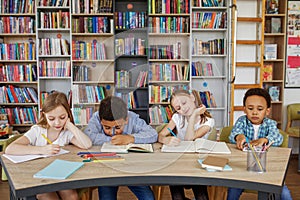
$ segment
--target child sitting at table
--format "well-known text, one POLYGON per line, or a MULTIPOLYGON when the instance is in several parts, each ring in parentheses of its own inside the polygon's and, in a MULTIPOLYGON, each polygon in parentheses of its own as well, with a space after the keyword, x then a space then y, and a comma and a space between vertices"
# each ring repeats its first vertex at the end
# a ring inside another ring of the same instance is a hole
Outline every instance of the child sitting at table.
MULTIPOLYGON (((84 132, 90 137, 94 145, 101 145, 105 142, 110 142, 116 145, 125 145, 131 143, 153 143, 157 141, 157 132, 134 112, 128 111, 126 104, 121 98, 113 96, 109 96, 102 100, 99 107, 99 111, 93 114, 92 118, 89 120, 88 125, 84 132)), ((131 191, 136 195, 138 199, 145 200, 154 200, 154 196, 150 186, 128 186, 131 191)), ((103 199, 107 200, 116 199, 119 186, 99 186, 98 189, 99 199, 103 199)))
MULTIPOLYGON (((273 120, 266 117, 270 112, 271 102, 271 98, 268 92, 261 88, 252 88, 247 91, 243 99, 243 103, 244 111, 246 115, 239 117, 235 123, 230 135, 229 138, 232 143, 236 143, 237 149, 243 150, 244 146, 246 142, 246 137, 248 138, 252 146, 261 146, 269 144, 272 142, 272 146, 279 146, 283 142, 283 138, 278 129, 276 121, 273 120)), ((238 188, 228 188, 227 200, 238 200, 244 189, 238 188)), ((292 198, 289 190, 285 184, 281 194, 281 200, 291 200, 292 198)))
MULTIPOLYGON (((90 139, 74 125, 73 117, 66 95, 60 92, 54 92, 47 97, 42 107, 40 119, 37 124, 32 126, 25 134, 7 146, 5 153, 8 154, 18 155, 33 154, 42 154, 49 155, 59 153, 61 146, 71 143, 80 148, 87 149, 91 147, 92 143, 90 139)), ((57 200, 61 199, 66 200, 78 200, 77 190, 61 190, 61 191, 38 194, 36 198, 40 200, 49 199, 57 200)))
MULTIPOLYGON (((185 90, 177 90, 173 92, 170 98, 171 107, 172 106, 176 112, 173 114, 172 118, 159 134, 159 142, 168 145, 172 145, 174 146, 179 145, 181 140, 194 140, 198 138, 203 138, 207 139, 214 127, 215 121, 202 103, 199 96, 195 90, 191 91, 185 90), (177 132, 177 136, 172 136, 169 130, 174 130, 172 129, 176 128, 177 132)), ((208 198, 207 186, 203 185, 180 186, 170 185, 170 189, 173 200, 181 200, 185 199, 184 188, 192 188, 194 195, 196 200, 203 200, 208 198)))

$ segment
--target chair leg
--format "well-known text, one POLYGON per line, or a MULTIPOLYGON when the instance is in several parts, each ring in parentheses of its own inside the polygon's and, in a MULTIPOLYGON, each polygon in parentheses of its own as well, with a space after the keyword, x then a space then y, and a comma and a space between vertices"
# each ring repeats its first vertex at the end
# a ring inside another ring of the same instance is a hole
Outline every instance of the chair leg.
POLYGON ((5 172, 3 168, 2 169, 1 180, 3 181, 7 181, 7 177, 5 172))
POLYGON ((227 187, 219 186, 208 186, 208 191, 209 199, 218 200, 226 200, 227 198, 227 189, 228 189, 227 187))
POLYGON ((154 194, 155 200, 161 200, 162 199, 162 195, 164 191, 164 186, 152 186, 152 189, 154 194))

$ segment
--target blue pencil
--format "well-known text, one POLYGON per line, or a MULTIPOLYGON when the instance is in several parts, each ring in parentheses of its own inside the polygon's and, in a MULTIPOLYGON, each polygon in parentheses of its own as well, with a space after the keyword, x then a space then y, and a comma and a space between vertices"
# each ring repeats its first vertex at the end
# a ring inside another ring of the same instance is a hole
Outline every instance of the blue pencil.
POLYGON ((175 137, 177 137, 177 135, 169 128, 167 128, 170 133, 175 137))

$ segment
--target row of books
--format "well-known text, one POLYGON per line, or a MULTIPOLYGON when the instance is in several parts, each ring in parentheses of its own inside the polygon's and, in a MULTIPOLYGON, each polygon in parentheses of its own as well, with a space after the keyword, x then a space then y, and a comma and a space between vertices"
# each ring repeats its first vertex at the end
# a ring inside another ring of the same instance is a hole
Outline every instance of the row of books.
POLYGON ((216 29, 227 28, 227 12, 193 12, 192 19, 192 28, 197 28, 212 29, 216 29))
POLYGON ((122 98, 125 103, 127 103, 127 108, 129 109, 133 109, 140 108, 139 102, 137 98, 137 94, 136 91, 130 91, 132 92, 126 93, 117 92, 116 91, 115 96, 122 98))
POLYGON ((8 121, 10 125, 19 124, 36 124, 38 120, 37 115, 38 117, 38 114, 37 107, 24 107, 6 108, 2 108, 4 107, 0 108, 0 113, 7 114, 8 116, 8 121))
POLYGON ((82 108, 80 107, 76 107, 72 109, 73 117, 74 117, 74 121, 76 125, 87 125, 90 119, 95 111, 95 108, 93 107, 86 107, 82 108))
POLYGON ((83 103, 98 103, 103 99, 106 97, 105 87, 96 85, 97 86, 89 85, 72 85, 72 99, 74 104, 83 103))
POLYGON ((177 13, 175 14, 185 13, 189 13, 190 3, 190 1, 188 0, 149 0, 148 3, 149 3, 148 8, 149 13, 154 14, 159 13, 164 14, 177 13))
POLYGON ((35 33, 35 19, 31 17, 15 17, 9 16, 11 17, 0 17, 0 33, 35 33))
POLYGON ((72 3, 72 12, 75 13, 87 13, 85 14, 92 13, 111 13, 112 11, 113 6, 112 5, 113 0, 73 0, 72 3))
POLYGON ((130 29, 139 28, 143 28, 147 27, 147 16, 146 12, 138 12, 128 11, 126 12, 115 12, 114 14, 114 18, 115 28, 118 29, 130 29))
POLYGON ((18 87, 11 85, 8 85, 0 87, 0 103, 38 103, 38 98, 37 93, 35 88, 29 87, 18 87))
POLYGON ((222 7, 226 6, 225 1, 223 0, 193 0, 193 1, 192 5, 196 7, 222 7))
POLYGON ((60 38, 39 38, 39 55, 43 56, 50 55, 57 55, 55 56, 64 55, 70 55, 69 47, 69 43, 66 39, 60 38))
POLYGON ((0 59, 3 60, 35 60, 36 58, 35 43, 31 42, 27 42, 23 43, 0 43, 0 59))
POLYGON ((149 31, 152 33, 189 33, 189 18, 187 17, 180 17, 172 16, 174 17, 167 16, 169 17, 162 16, 164 17, 149 17, 149 31))
POLYGON ((116 71, 115 74, 115 86, 118 88, 125 88, 130 87, 130 79, 131 79, 130 75, 130 71, 122 70, 118 71, 116 71))
POLYGON ((224 55, 225 49, 225 39, 216 39, 205 41, 200 40, 202 39, 194 38, 192 46, 192 55, 224 55))
POLYGON ((73 40, 72 43, 72 56, 73 60, 103 60, 107 59, 106 50, 105 44, 96 40, 94 40, 91 42, 81 41, 77 41, 73 40))
POLYGON ((187 64, 181 64, 163 63, 157 64, 152 63, 151 65, 150 63, 150 69, 149 80, 152 81, 185 81, 189 80, 189 65, 187 64))
POLYGON ((213 69, 213 65, 214 64, 203 61, 195 61, 197 62, 192 62, 192 76, 214 76, 213 69))
POLYGON ((207 107, 205 108, 216 108, 217 106, 215 99, 212 92, 208 91, 199 91, 199 95, 202 103, 203 104, 207 107))
POLYGON ((181 42, 176 42, 175 44, 165 45, 150 45, 149 50, 149 58, 152 59, 180 59, 181 57, 181 42))
POLYGON ((81 65, 79 66, 75 65, 74 67, 73 65, 73 81, 89 81, 89 76, 90 72, 89 67, 85 65, 81 65))
POLYGON ((18 64, 20 65, 6 65, 0 66, 0 81, 7 82, 13 81, 14 82, 29 82, 36 81, 37 79, 37 66, 32 64, 28 64, 22 65, 18 64))
POLYGON ((110 29, 113 27, 113 20, 108 18, 109 17, 102 17, 95 16, 91 17, 85 17, 73 18, 72 21, 73 25, 72 26, 72 32, 75 33, 112 33, 114 32, 110 29))
POLYGON ((71 73, 71 62, 67 60, 63 61, 64 60, 55 60, 57 61, 51 60, 42 60, 40 61, 39 62, 39 76, 44 77, 70 77, 71 73))
POLYGON ((36 12, 35 11, 35 0, 0 0, 0 13, 15 13, 13 14, 20 13, 25 13, 27 14, 36 12))
POLYGON ((158 105, 153 105, 155 106, 151 106, 149 109, 150 124, 157 124, 168 123, 172 117, 173 111, 171 105, 164 106, 158 105))
POLYGON ((70 16, 69 12, 62 12, 61 10, 57 12, 44 12, 42 11, 37 13, 38 15, 37 19, 38 24, 38 28, 45 29, 66 29, 70 28, 70 16))
POLYGON ((152 103, 156 103, 169 102, 170 98, 171 95, 174 90, 182 89, 189 90, 189 86, 187 85, 171 85, 167 86, 161 85, 149 85, 149 102, 152 103))
POLYGON ((37 5, 41 7, 46 6, 54 6, 52 7, 64 6, 64 7, 69 5, 69 0, 38 0, 37 5))
POLYGON ((146 55, 146 40, 142 38, 126 37, 127 38, 123 38, 115 39, 115 54, 116 56, 129 55, 146 55))

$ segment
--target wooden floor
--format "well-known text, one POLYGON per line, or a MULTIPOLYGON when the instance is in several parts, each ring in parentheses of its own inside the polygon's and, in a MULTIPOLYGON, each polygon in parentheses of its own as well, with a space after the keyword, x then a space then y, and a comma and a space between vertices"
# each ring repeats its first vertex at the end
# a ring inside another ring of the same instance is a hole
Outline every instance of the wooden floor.
MULTIPOLYGON (((298 173, 298 157, 294 154, 291 158, 289 165, 288 172, 286 179, 286 184, 290 190, 292 195, 293 199, 296 200, 300 199, 300 189, 299 191, 300 185, 300 173, 298 173)), ((121 187, 119 192, 118 195, 118 199, 121 200, 127 200, 136 199, 132 194, 127 188, 128 187, 121 187)), ((9 190, 8 183, 6 182, 0 181, 0 199, 3 200, 9 200, 9 190)), ((243 194, 241 198, 239 199, 244 200, 249 200, 256 199, 258 195, 252 194, 243 194)), ((165 187, 165 188, 162 199, 165 200, 170 200, 170 193, 168 187, 165 187)), ((93 200, 97 200, 97 192, 95 189, 93 197, 93 200)), ((187 191, 186 196, 192 199, 191 194, 191 192, 187 191)))

